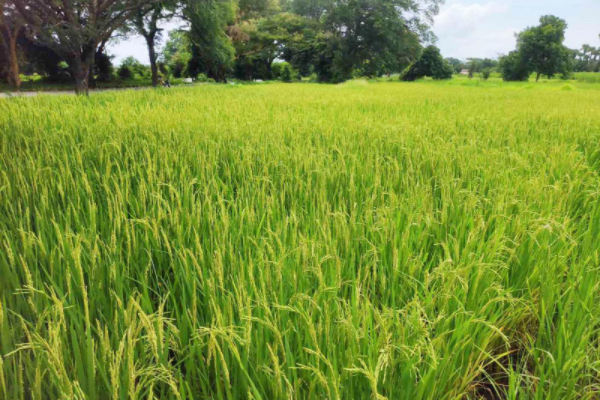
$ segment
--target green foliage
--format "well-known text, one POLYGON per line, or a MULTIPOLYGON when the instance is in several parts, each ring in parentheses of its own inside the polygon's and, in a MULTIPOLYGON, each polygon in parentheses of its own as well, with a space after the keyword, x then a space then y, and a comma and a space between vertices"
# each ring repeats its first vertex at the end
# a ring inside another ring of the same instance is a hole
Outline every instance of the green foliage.
POLYGON ((329 37, 332 43, 321 47, 325 49, 324 58, 319 54, 322 69, 325 61, 330 62, 327 66, 329 71, 321 76, 331 76, 338 81, 350 78, 357 69, 369 76, 379 76, 384 73, 399 71, 416 58, 420 50, 420 40, 430 36, 429 25, 425 22, 438 11, 438 0, 352 0, 347 2, 333 2, 323 18, 324 29, 332 34, 329 37), (404 15, 408 13, 412 14, 412 18, 408 21, 404 15))
POLYGON ((542 75, 546 75, 550 78, 559 73, 568 74, 572 68, 570 61, 570 51, 563 44, 567 25, 564 20, 550 15, 541 17, 539 26, 528 28, 519 34, 517 38, 517 49, 524 61, 528 66, 531 71, 537 73, 537 80, 542 75))
POLYGON ((115 31, 121 28, 143 8, 147 7, 154 0, 113 0, 100 3, 96 0, 60 1, 49 1, 11 0, 9 9, 17 12, 25 23, 29 37, 34 39, 37 44, 51 49, 55 52, 64 60, 68 62, 72 75, 76 83, 76 90, 78 94, 89 94, 89 77, 93 75, 94 59, 99 48, 103 47, 115 31))
POLYGON ((220 81, 225 81, 228 74, 233 65, 235 54, 235 49, 230 38, 226 33, 226 27, 234 22, 236 5, 234 1, 219 1, 199 2, 192 0, 184 1, 183 13, 186 19, 190 23, 189 40, 194 46, 194 57, 198 65, 198 71, 203 70, 208 76, 220 81))
POLYGON ((528 80, 531 73, 531 68, 523 56, 519 51, 513 51, 506 55, 499 58, 499 67, 503 80, 508 81, 524 81, 528 80))
POLYGON ((179 30, 173 30, 169 32, 168 39, 165 44, 160 60, 168 69, 169 73, 176 78, 182 78, 185 70, 192 59, 192 45, 189 39, 188 32, 179 30))
POLYGON ((412 64, 407 70, 402 73, 400 78, 405 81, 414 81, 426 77, 431 77, 436 80, 440 80, 451 79, 455 69, 442 57, 439 49, 432 45, 425 48, 425 49, 417 61, 412 64))
POLYGON ((334 34, 325 32, 317 36, 314 41, 314 54, 313 65, 314 71, 317 75, 319 82, 339 83, 351 78, 354 66, 354 61, 350 59, 350 55, 346 53, 344 44, 340 37, 334 34))
POLYGON ((128 79, 132 79, 134 75, 130 67, 126 65, 122 65, 118 68, 117 72, 118 76, 122 79, 126 80, 128 79))
POLYGON ((445 59, 453 68, 455 73, 457 74, 459 73, 464 69, 466 64, 464 62, 460 60, 455 58, 450 57, 445 59))
POLYGON ((281 80, 284 82, 288 83, 292 82, 293 76, 292 70, 290 65, 287 62, 283 67, 281 73, 281 80))
POLYGON ((367 400, 523 399, 566 400, 596 399, 600 382, 600 292, 600 179, 600 85, 561 91, 562 83, 538 86, 462 80, 408 84, 353 82, 337 86, 309 84, 223 85, 94 94, 88 98, 53 96, 0 100, 0 400, 289 399, 367 400))
MULTIPOLYGON (((151 76, 151 74, 149 66, 143 64, 133 57, 126 57, 122 62, 119 71, 123 69, 129 70, 132 78, 147 78, 151 76)), ((121 72, 118 72, 119 76, 121 76, 121 72)))
POLYGON ((112 57, 103 52, 96 54, 94 68, 93 72, 99 82, 109 82, 113 78, 114 70, 112 63, 112 57))
POLYGON ((320 21, 329 9, 336 5, 334 0, 294 0, 289 3, 290 11, 298 15, 304 16, 313 20, 320 21))
POLYGON ((353 0, 349 2, 335 2, 327 0, 309 1, 298 0, 282 6, 284 11, 293 11, 270 15, 263 18, 245 20, 231 29, 231 36, 234 40, 237 57, 235 70, 237 77, 247 79, 272 78, 271 65, 275 59, 284 58, 302 76, 308 76, 314 72, 322 82, 341 82, 358 75, 373 77, 400 71, 412 62, 420 51, 420 40, 430 38, 428 20, 437 13, 439 0, 353 0), (405 16, 411 14, 410 19, 405 16))
POLYGON ((274 79, 281 79, 282 73, 284 68, 290 65, 289 63, 285 62, 274 62, 272 66, 272 74, 274 79))
POLYGON ((498 60, 491 59, 487 58, 483 59, 477 58, 469 58, 467 65, 469 73, 469 78, 473 78, 475 74, 479 73, 483 75, 484 70, 490 70, 490 73, 498 68, 499 62, 498 60))
POLYGON ((297 49, 294 45, 300 42, 304 45, 311 45, 305 42, 313 37, 316 24, 308 19, 291 13, 282 13, 254 20, 246 21, 239 26, 239 35, 241 39, 235 42, 237 56, 236 77, 243 79, 277 79, 278 75, 273 69, 274 60, 284 58, 292 62, 296 61, 293 54, 297 49))
POLYGON ((580 50, 571 50, 571 56, 573 67, 574 72, 600 72, 600 47, 595 47, 588 44, 584 44, 580 50))
POLYGON ((591 83, 600 83, 600 73, 589 72, 589 73, 584 72, 580 72, 578 73, 574 73, 574 79, 575 79, 580 82, 591 83))
POLYGON ((482 77, 484 80, 488 80, 492 72, 491 68, 485 68, 481 70, 482 77))

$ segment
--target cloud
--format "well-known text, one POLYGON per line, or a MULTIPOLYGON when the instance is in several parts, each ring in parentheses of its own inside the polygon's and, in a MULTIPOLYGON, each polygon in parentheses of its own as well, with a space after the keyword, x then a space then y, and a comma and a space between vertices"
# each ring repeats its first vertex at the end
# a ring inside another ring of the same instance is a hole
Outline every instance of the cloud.
POLYGON ((438 44, 444 55, 461 58, 474 57, 495 57, 500 53, 509 52, 514 46, 514 33, 516 29, 506 26, 506 14, 509 10, 509 6, 505 3, 500 3, 496 1, 467 4, 455 2, 446 5, 435 19, 434 30, 439 39, 438 44))
POLYGON ((435 19, 435 27, 439 30, 455 36, 459 36, 474 29, 485 20, 487 16, 496 15, 508 11, 508 5, 493 1, 483 4, 478 3, 467 5, 459 3, 454 3, 443 9, 435 19))

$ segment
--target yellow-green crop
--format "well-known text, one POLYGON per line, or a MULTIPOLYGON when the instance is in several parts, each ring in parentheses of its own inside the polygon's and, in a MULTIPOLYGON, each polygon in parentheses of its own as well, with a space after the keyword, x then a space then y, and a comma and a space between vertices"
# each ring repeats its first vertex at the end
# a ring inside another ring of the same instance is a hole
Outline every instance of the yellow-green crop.
POLYGON ((600 395, 600 87, 565 84, 510 84, 380 83, 352 82, 339 86, 309 85, 207 86, 166 90, 100 94, 86 98, 61 96, 0 100, 0 399, 167 399, 390 399, 535 399, 540 400, 597 399, 600 395))

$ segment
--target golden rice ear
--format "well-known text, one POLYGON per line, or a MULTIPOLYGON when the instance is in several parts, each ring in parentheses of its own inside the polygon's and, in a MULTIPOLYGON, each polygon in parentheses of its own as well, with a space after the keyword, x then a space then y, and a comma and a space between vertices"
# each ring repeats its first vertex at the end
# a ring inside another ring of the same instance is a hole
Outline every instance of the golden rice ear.
POLYGON ((205 85, 176 89, 97 93, 87 98, 70 96, 0 99, 0 400, 250 399, 263 400, 371 399, 376 400, 482 399, 594 399, 599 385, 600 283, 600 115, 599 88, 580 81, 539 85, 505 83, 496 77, 476 85, 461 77, 445 82, 395 83, 361 79, 334 86, 321 84, 205 85))

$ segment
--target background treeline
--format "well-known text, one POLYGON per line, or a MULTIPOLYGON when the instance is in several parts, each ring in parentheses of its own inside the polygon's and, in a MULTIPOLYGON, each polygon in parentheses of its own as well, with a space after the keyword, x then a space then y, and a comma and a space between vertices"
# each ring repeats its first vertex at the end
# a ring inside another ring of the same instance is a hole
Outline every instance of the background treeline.
POLYGON ((537 81, 542 76, 552 77, 559 75, 565 79, 573 78, 573 73, 580 72, 600 72, 600 48, 584 44, 580 50, 569 49, 563 44, 567 27, 566 21, 555 16, 541 16, 539 25, 528 28, 516 35, 517 41, 517 48, 508 54, 501 57, 497 60, 472 58, 464 61, 453 58, 447 59, 457 73, 463 72, 472 77, 478 73, 485 79, 489 78, 492 72, 498 72, 505 81, 526 81, 533 73, 537 81))
POLYGON ((102 82, 143 78, 158 86, 162 79, 185 77, 223 82, 228 79, 292 81, 307 77, 320 82, 341 82, 356 76, 375 77, 397 73, 402 80, 412 81, 424 77, 447 79, 456 73, 478 74, 487 80, 493 72, 500 73, 505 80, 527 80, 531 75, 552 77, 558 74, 566 78, 579 71, 596 72, 600 69, 600 49, 586 44, 579 50, 572 50, 563 45, 566 21, 553 16, 542 16, 539 26, 527 28, 517 35, 517 49, 497 60, 472 58, 465 61, 452 58, 443 59, 438 48, 431 45, 435 40, 431 27, 434 16, 438 13, 440 0, 117 0, 48 1, 43 0, 0 0, 0 79, 18 89, 22 74, 42 76, 47 82, 73 83, 79 93, 87 93, 88 88, 102 82), (150 65, 146 66, 132 58, 125 59, 117 69, 106 51, 107 44, 131 35, 141 35, 146 41, 150 65), (165 36, 162 27, 168 21, 175 22, 182 27, 165 36))
POLYGON ((320 82, 340 82, 357 75, 376 76, 402 71, 419 58, 425 44, 432 43, 434 36, 430 29, 434 17, 439 10, 440 0, 182 0, 84 0, 80 1, 0 0, 2 9, 0 52, 1 78, 18 88, 21 74, 34 72, 56 81, 71 79, 79 92, 84 94, 96 80, 111 79, 116 76, 124 78, 140 73, 149 73, 155 86, 163 75, 196 77, 202 74, 217 81, 225 81, 229 76, 241 79, 272 79, 279 73, 286 81, 313 74, 320 82), (118 71, 113 71, 110 58, 105 52, 108 41, 131 34, 139 34, 145 38, 149 52, 150 72, 129 59, 118 71), (174 19, 182 21, 182 31, 171 35, 162 55, 156 50, 162 39, 161 23, 174 19), (287 61, 279 70, 273 68, 275 61, 287 61))
POLYGON ((499 63, 500 72, 506 81, 521 81, 528 80, 531 74, 535 73, 536 81, 543 75, 551 78, 556 75, 560 75, 565 79, 572 77, 573 72, 598 72, 600 68, 599 58, 600 54, 600 49, 584 44, 581 50, 572 50, 563 45, 567 25, 566 21, 555 16, 547 15, 540 18, 539 25, 525 29, 517 35, 517 46, 515 50, 500 58, 499 63))

